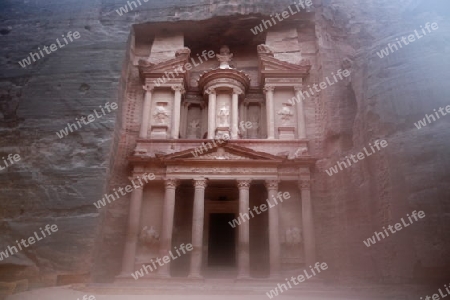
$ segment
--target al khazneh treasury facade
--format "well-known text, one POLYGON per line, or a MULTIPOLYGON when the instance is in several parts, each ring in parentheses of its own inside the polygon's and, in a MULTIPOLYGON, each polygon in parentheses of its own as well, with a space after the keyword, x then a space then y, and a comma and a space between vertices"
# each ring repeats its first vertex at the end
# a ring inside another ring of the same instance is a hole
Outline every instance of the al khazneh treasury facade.
POLYGON ((123 255, 121 271, 116 280, 130 279, 133 272, 157 258, 161 258, 182 244, 193 243, 193 250, 148 274, 144 278, 184 277, 193 279, 218 276, 241 279, 250 278, 276 278, 285 270, 311 265, 316 262, 315 238, 311 192, 311 172, 316 161, 310 154, 304 98, 301 93, 306 89, 305 78, 310 77, 311 61, 300 55, 300 29, 293 25, 257 36, 252 35, 248 26, 230 33, 223 27, 206 26, 195 28, 185 26, 140 24, 136 26, 130 42, 130 70, 134 74, 127 84, 127 89, 135 89, 120 101, 125 109, 123 126, 132 141, 127 157, 130 180, 149 172, 155 174, 155 179, 131 193, 129 211, 123 255), (277 49, 285 38, 291 39, 284 47, 291 47, 293 53, 278 54, 277 49), (268 203, 274 206, 257 215, 253 208, 268 203), (275 206, 274 198, 283 193, 290 196, 275 206), (240 217, 241 225, 231 226, 233 220, 240 217), (254 213, 249 219, 241 220, 250 210, 254 213), (300 101, 288 101, 296 96, 300 101))

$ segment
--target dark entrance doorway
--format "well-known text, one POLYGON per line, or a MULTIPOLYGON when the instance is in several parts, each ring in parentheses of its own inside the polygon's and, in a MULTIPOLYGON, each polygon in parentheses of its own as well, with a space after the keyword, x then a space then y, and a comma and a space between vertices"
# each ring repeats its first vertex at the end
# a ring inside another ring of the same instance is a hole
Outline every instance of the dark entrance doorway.
POLYGON ((233 267, 236 265, 235 246, 235 235, 236 229, 231 227, 228 222, 232 222, 235 217, 235 215, 231 213, 212 213, 210 216, 209 230, 208 249, 208 266, 222 266, 233 267))

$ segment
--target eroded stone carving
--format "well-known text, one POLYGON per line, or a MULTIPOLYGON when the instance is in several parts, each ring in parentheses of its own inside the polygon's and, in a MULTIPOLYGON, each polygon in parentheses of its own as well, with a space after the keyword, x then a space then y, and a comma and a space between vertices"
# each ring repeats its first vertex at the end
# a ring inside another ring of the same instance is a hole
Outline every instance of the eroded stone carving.
POLYGON ((149 229, 148 226, 144 226, 139 236, 139 240, 140 240, 142 244, 150 246, 148 245, 151 245, 156 244, 159 240, 160 237, 159 234, 153 226, 152 225, 149 229))
POLYGON ((222 46, 220 50, 220 54, 216 54, 216 56, 220 64, 219 68, 222 69, 231 69, 230 64, 231 61, 233 57, 233 55, 234 54, 230 53, 230 50, 228 46, 224 45, 225 46, 222 46))
POLYGON ((225 127, 229 126, 229 109, 227 105, 225 104, 223 104, 218 113, 219 122, 219 126, 221 127, 225 127))
POLYGON ((282 106, 284 107, 280 110, 279 110, 277 114, 281 116, 282 123, 285 125, 291 123, 292 118, 294 114, 292 110, 287 106, 282 106))
POLYGON ((165 125, 169 115, 167 111, 164 107, 160 106, 157 106, 154 115, 153 115, 155 120, 157 124, 161 125, 165 125))
POLYGON ((286 230, 286 245, 289 246, 294 246, 298 245, 302 243, 302 237, 301 230, 297 227, 291 227, 286 230))

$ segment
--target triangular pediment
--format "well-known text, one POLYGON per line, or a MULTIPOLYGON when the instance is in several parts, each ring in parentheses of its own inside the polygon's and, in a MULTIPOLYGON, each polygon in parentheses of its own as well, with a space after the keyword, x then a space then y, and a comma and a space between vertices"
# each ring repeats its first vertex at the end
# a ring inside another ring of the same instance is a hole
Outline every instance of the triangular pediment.
POLYGON ((258 152, 248 148, 240 146, 227 144, 222 146, 215 146, 211 140, 209 144, 204 142, 201 146, 170 154, 158 157, 164 161, 175 161, 179 160, 190 161, 258 161, 279 161, 283 159, 269 153, 258 152))
POLYGON ((190 56, 190 51, 188 48, 184 48, 177 51, 175 57, 161 62, 156 64, 149 62, 145 60, 139 60, 139 69, 142 75, 146 77, 155 77, 160 76, 166 72, 174 73, 174 76, 178 75, 173 71, 178 68, 179 72, 178 77, 182 77, 186 71, 179 68, 179 66, 183 66, 187 63, 190 56))

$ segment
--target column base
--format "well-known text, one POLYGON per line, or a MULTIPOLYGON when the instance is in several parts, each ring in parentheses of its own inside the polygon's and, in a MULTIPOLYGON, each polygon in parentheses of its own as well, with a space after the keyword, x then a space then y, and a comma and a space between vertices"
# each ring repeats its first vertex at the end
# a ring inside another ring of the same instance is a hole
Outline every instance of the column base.
POLYGON ((238 275, 235 280, 235 281, 242 280, 249 280, 251 279, 250 275, 246 274, 240 274, 242 275, 238 275))
POLYGON ((200 274, 189 274, 187 278, 193 280, 204 280, 204 277, 200 274))

